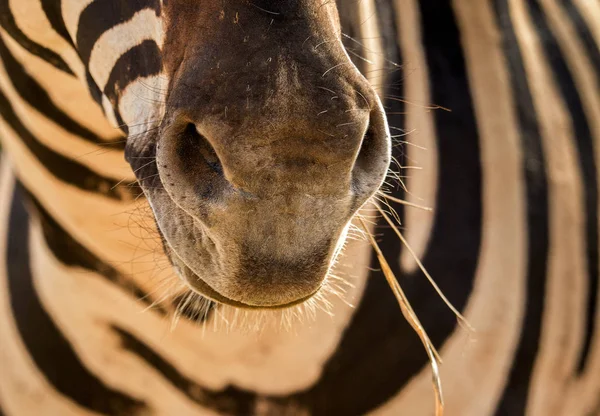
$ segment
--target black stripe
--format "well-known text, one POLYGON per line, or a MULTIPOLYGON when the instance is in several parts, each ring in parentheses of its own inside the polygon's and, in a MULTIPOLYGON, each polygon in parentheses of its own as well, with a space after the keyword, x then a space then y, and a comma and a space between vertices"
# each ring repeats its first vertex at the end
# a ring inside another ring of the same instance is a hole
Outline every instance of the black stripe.
MULTIPOLYGON (((88 66, 92 51, 95 44, 103 33, 117 25, 128 21, 138 12, 145 9, 154 9, 157 16, 160 15, 160 2, 156 0, 141 0, 134 2, 117 2, 113 0, 98 0, 89 4, 83 11, 79 18, 76 42, 80 56, 85 65, 88 66)), ((114 113, 119 129, 127 136, 129 132, 128 127, 123 120, 118 107, 119 99, 118 92, 122 91, 131 82, 140 77, 160 74, 162 67, 161 53, 155 42, 147 40, 140 45, 134 47, 120 57, 114 65, 104 90, 104 94, 108 97, 113 106, 114 113)), ((88 80, 92 94, 101 106, 100 90, 90 76, 88 80)))
POLYGON ((175 387, 191 400, 201 405, 202 407, 210 409, 220 414, 231 415, 253 415, 256 403, 257 394, 230 386, 220 391, 215 391, 207 389, 201 386, 179 373, 177 369, 132 334, 119 327, 113 326, 113 329, 120 338, 122 344, 122 348, 131 352, 145 361, 157 371, 175 387))
POLYGON ((41 0, 41 5, 44 12, 53 29, 70 44, 74 46, 73 41, 65 25, 64 19, 61 10, 62 0, 41 0))
POLYGON ((25 127, 15 113, 12 106, 4 94, 0 90, 0 113, 6 122, 19 137, 26 146, 49 172, 58 179, 68 184, 76 187, 82 190, 102 195, 117 200, 128 200, 133 198, 134 194, 133 190, 126 184, 119 185, 117 181, 101 176, 84 165, 78 163, 55 152, 38 141, 34 135, 25 127))
MULTIPOLYGON (((103 94, 102 92, 93 78, 89 70, 86 70, 85 79, 90 95, 93 99, 99 106, 102 110, 105 115, 107 115, 105 109, 103 105, 103 94)), ((125 134, 125 138, 128 134, 128 131, 123 129, 122 124, 117 118, 118 125, 117 127, 125 134)), ((123 140, 125 144, 125 139, 123 139, 123 140)))
POLYGON ((86 71, 86 82, 91 96, 94 100, 103 110, 104 111, 102 100, 102 92, 96 83, 91 74, 89 71, 86 71))
MULTIPOLYGON (((598 270, 598 236, 588 235, 588 248, 587 246, 589 283, 588 290, 588 304, 586 320, 586 330, 583 348, 578 363, 578 372, 581 374, 584 370, 590 351, 595 325, 596 313, 598 305, 598 291, 599 287, 598 270)), ((570 0, 562 0, 562 4, 565 12, 572 21, 576 29, 586 53, 592 65, 596 78, 597 85, 600 85, 600 50, 584 20, 577 9, 570 0)), ((589 149, 593 142, 580 149, 580 157, 593 158, 591 154, 586 155, 581 153, 589 149)), ((594 204, 593 214, 589 221, 597 220, 597 211, 594 204)), ((588 223, 586 227, 597 229, 597 223, 594 224, 588 223)), ((586 186, 591 187, 596 184, 586 182, 586 186)), ((592 211, 585 211, 589 214, 592 211)))
POLYGON ((537 1, 528 0, 529 11, 541 39, 546 56, 552 69, 554 80, 559 89, 573 123, 575 142, 577 148, 579 165, 582 169, 584 190, 585 212, 585 223, 588 283, 587 296, 587 327, 578 367, 578 373, 582 372, 589 354, 593 333, 597 298, 599 249, 598 236, 598 190, 597 169, 594 157, 594 146, 593 139, 583 106, 574 79, 563 54, 544 14, 537 1))
POLYGON ((47 380, 57 391, 71 399, 81 406, 100 413, 114 415, 129 415, 145 409, 144 403, 106 386, 84 366, 71 346, 42 305, 34 286, 32 272, 30 268, 29 243, 29 218, 21 202, 22 192, 16 187, 11 206, 9 231, 8 236, 7 258, 8 286, 12 311, 16 326, 26 349, 37 367, 44 375, 47 380))
POLYGON ((113 106, 116 119, 122 131, 128 135, 129 130, 121 116, 119 109, 119 104, 120 94, 129 84, 142 77, 147 77, 160 74, 162 69, 162 62, 161 53, 159 48, 155 41, 151 40, 145 40, 140 44, 132 48, 124 54, 120 56, 114 65, 104 90, 104 94, 108 97, 113 106))
MULTIPOLYGON (((103 94, 93 78, 89 70, 86 70, 86 82, 88 86, 88 90, 91 96, 94 100, 100 107, 105 115, 106 117, 106 112, 103 106, 103 94)), ((128 134, 128 128, 124 122, 118 110, 118 109, 113 108, 114 113, 117 124, 117 127, 127 138, 128 134)), ((125 146, 125 138, 122 139, 123 145, 123 149, 125 146)))
MULTIPOLYGON (((21 192, 26 195, 38 214, 47 246, 57 259, 66 266, 77 267, 96 273, 104 277, 109 281, 119 286, 131 295, 149 305, 152 303, 146 292, 133 281, 99 258, 77 241, 61 226, 35 197, 32 193, 19 183, 22 188, 21 192)), ((166 312, 163 308, 157 306, 155 309, 165 316, 166 312)))
POLYGON ((548 186, 546 176, 546 164, 543 152, 541 135, 521 53, 514 29, 510 18, 508 0, 496 0, 494 4, 497 23, 502 35, 502 46, 510 75, 511 89, 515 102, 519 125, 520 138, 523 151, 523 167, 526 183, 527 223, 527 279, 525 312, 519 341, 508 380, 496 411, 497 416, 521 415, 525 413, 531 376, 535 360, 539 349, 543 315, 549 245, 549 229, 548 186))
MULTIPOLYGON (((103 94, 93 78, 89 70, 86 70, 86 82, 88 86, 88 90, 91 96, 94 100, 100 107, 105 115, 106 117, 106 112, 103 105, 103 94)), ((128 128, 124 123, 117 109, 113 109, 117 123, 117 126, 126 137, 128 136, 128 128)), ((125 139, 123 139, 123 148, 125 145, 125 139)))
POLYGON ((122 55, 118 59, 113 67, 104 90, 104 94, 108 97, 113 104, 114 108, 118 109, 119 94, 130 84, 137 79, 160 74, 162 67, 162 61, 160 49, 154 40, 145 40, 140 44, 132 48, 122 55))
POLYGON ((109 141, 103 139, 70 117, 54 103, 46 91, 27 71, 18 60, 16 60, 0 36, 0 58, 13 85, 20 97, 32 107, 54 122, 65 130, 89 142, 96 144, 100 144, 108 148, 124 149, 124 143, 120 136, 117 140, 109 141))
POLYGON ((577 7, 572 2, 572 0, 562 0, 561 2, 563 9, 570 19, 571 19, 585 50, 586 54, 592 65, 592 69, 594 70, 598 84, 600 86, 600 45, 597 44, 586 22, 581 15, 577 7))
POLYGON ((127 125, 123 119, 118 108, 113 108, 115 119, 118 125, 118 127, 127 137, 129 134, 129 129, 127 125))
POLYGON ((138 12, 145 9, 154 9, 158 17, 160 14, 160 4, 158 0, 117 1, 113 0, 96 0, 88 5, 81 13, 78 23, 78 28, 76 36, 76 43, 83 63, 88 66, 92 51, 95 44, 103 33, 118 25, 128 21, 138 12))
POLYGON ((68 66, 64 60, 57 54, 51 50, 38 44, 26 36, 16 24, 15 20, 9 5, 9 0, 0 0, 0 24, 5 31, 19 44, 30 53, 37 56, 52 65, 58 69, 70 74, 74 75, 73 71, 68 66))

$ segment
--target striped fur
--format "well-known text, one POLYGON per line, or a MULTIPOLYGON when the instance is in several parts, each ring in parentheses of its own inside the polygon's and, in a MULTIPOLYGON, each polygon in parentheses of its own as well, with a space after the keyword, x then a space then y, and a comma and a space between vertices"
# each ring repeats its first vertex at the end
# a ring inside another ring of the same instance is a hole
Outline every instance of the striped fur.
MULTIPOLYGON (((432 415, 430 373, 421 343, 402 317, 365 240, 350 240, 335 271, 353 286, 343 285, 345 295, 326 297, 322 309, 299 320, 284 314, 292 330, 280 330, 281 316, 243 313, 219 306, 207 311, 202 324, 195 322, 195 308, 170 332, 170 318, 178 303, 161 299, 167 293, 177 296, 174 274, 162 250, 150 211, 123 156, 125 133, 131 141, 161 118, 167 81, 153 58, 163 43, 158 1, 131 1, 117 16, 104 12, 119 2, 108 0, 63 0, 59 11, 51 0, 1 0, 0 5, 0 134, 3 150, 0 181, 0 415, 204 414, 432 415), (260 333, 234 329, 265 321, 260 333)), ((447 415, 600 415, 600 303, 598 279, 598 183, 600 160, 600 6, 592 0, 364 0, 339 2, 347 50, 383 99, 397 144, 393 153, 410 194, 391 180, 385 189, 396 197, 436 208, 434 214, 395 204, 407 237, 444 292, 477 329, 473 335, 462 331, 391 230, 379 219, 374 232, 441 356, 447 415)))

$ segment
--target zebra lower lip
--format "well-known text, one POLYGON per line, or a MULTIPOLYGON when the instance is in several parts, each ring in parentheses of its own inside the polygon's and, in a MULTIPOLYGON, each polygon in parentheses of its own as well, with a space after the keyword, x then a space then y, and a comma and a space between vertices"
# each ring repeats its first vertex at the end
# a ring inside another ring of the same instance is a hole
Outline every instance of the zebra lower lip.
POLYGON ((205 282, 205 281, 186 266, 176 268, 180 277, 192 291, 213 301, 224 304, 240 308, 249 309, 285 309, 303 303, 311 298, 318 293, 321 288, 321 285, 312 293, 308 295, 287 303, 281 304, 252 304, 232 299, 225 296, 218 292, 205 282))

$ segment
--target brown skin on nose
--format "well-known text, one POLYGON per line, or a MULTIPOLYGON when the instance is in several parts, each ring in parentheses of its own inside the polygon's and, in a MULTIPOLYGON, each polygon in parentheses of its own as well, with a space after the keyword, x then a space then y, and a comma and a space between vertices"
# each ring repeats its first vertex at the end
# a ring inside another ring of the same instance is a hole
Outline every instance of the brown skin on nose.
POLYGON ((165 6, 167 37, 164 49, 164 66, 171 80, 163 124, 155 140, 157 168, 162 186, 147 190, 174 264, 193 289, 219 301, 239 306, 277 307, 293 304, 314 294, 323 282, 339 237, 354 213, 381 184, 389 163, 389 139, 379 103, 366 81, 351 64, 340 42, 334 3, 324 5, 317 0, 212 1, 170 0, 165 6))

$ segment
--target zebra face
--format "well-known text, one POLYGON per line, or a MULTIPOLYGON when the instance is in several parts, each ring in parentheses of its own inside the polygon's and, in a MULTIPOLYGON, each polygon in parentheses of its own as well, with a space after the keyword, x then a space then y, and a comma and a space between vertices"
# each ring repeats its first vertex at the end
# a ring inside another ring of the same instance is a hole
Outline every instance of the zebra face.
POLYGON ((275 308, 289 306, 308 299, 320 290, 353 216, 381 185, 390 161, 390 141, 383 110, 375 93, 350 60, 343 47, 335 3, 310 0, 197 1, 170 0, 163 5, 164 45, 162 49, 163 70, 169 81, 162 120, 158 129, 128 139, 127 157, 150 201, 167 253, 179 275, 191 289, 211 299, 239 307, 275 308))

